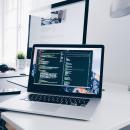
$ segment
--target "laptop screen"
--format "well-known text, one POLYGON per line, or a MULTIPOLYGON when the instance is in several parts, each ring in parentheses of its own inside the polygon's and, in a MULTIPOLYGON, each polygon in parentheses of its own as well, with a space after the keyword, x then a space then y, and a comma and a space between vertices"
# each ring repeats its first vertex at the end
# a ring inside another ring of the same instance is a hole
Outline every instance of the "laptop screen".
POLYGON ((33 60, 31 64, 31 70, 30 74, 31 78, 31 84, 36 87, 41 88, 41 91, 45 91, 45 90, 53 92, 63 93, 70 94, 95 95, 99 95, 100 93, 101 86, 100 82, 101 78, 101 64, 102 48, 89 48, 69 47, 34 47, 33 60))

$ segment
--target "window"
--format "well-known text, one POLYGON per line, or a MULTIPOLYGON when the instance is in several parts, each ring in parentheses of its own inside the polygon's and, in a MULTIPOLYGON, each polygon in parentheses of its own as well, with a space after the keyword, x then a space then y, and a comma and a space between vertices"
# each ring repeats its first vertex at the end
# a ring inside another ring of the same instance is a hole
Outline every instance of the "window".
POLYGON ((2 27, 3 19, 3 0, 0 0, 0 63, 2 60, 2 42, 3 44, 2 39, 3 33, 2 32, 3 28, 2 30, 3 26, 2 27))
MULTIPOLYGON (((29 14, 33 14, 31 13, 37 14, 39 10, 39 9, 43 9, 40 7, 42 7, 52 1, 52 0, 13 0, 0 0, 0 62, 9 63, 13 63, 15 63, 16 55, 17 52, 20 51, 24 51, 26 54, 27 49, 28 33, 28 24, 29 14)), ((59 1, 61 0, 55 0, 53 2, 59 1)))
POLYGON ((3 3, 3 13, 2 11, 0 12, 2 20, 1 19, 0 23, 1 21, 0 26, 2 26, 4 27, 0 30, 1 32, 0 42, 3 43, 0 45, 1 55, 0 53, 0 58, 3 62, 7 63, 11 61, 12 61, 13 64, 15 62, 16 54, 19 51, 23 51, 26 53, 27 42, 28 36, 28 19, 29 11, 31 8, 31 1, 33 0, 27 0, 29 1, 23 0, 1 0, 2 5, 3 3), (3 19, 2 17, 3 15, 3 19), (2 34, 3 32, 3 36, 2 34))

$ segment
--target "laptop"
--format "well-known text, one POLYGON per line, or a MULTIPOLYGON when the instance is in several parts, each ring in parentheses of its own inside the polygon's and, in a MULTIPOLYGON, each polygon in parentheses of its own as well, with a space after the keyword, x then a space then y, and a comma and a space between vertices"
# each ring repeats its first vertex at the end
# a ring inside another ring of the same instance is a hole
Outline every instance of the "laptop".
POLYGON ((104 49, 104 45, 49 45, 34 45, 33 48, 30 70, 27 92, 17 96, 4 102, 0 104, 0 108, 14 111, 31 113, 50 116, 68 118, 73 119, 86 120, 90 120, 98 105, 100 104, 102 92, 102 85, 103 69, 104 49))

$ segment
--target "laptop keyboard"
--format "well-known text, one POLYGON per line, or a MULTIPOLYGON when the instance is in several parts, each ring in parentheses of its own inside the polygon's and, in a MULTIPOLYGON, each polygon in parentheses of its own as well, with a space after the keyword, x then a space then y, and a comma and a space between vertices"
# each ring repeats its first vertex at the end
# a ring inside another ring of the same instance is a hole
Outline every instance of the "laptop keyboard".
POLYGON ((86 106, 89 101, 89 99, 73 97, 61 96, 47 95, 34 94, 30 94, 25 98, 20 100, 30 101, 41 102, 53 103, 60 104, 70 105, 77 106, 86 106))

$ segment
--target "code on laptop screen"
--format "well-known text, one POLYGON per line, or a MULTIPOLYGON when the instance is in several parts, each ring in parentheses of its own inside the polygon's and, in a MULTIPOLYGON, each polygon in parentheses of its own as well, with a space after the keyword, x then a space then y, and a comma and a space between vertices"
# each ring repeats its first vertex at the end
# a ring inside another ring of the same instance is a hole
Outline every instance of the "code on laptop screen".
MULTIPOLYGON (((37 49, 36 48, 33 60, 33 68, 31 74, 33 78, 33 84, 40 85, 52 85, 53 87, 57 86, 62 87, 65 92, 71 93, 96 94, 97 94, 99 90, 98 89, 95 91, 92 90, 94 86, 92 86, 92 82, 94 74, 92 71, 93 63, 93 50, 62 50, 40 49, 41 48, 37 49)), ((98 85, 97 88, 99 87, 98 85)))

